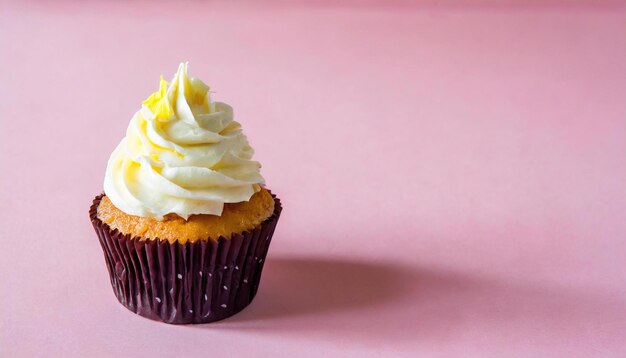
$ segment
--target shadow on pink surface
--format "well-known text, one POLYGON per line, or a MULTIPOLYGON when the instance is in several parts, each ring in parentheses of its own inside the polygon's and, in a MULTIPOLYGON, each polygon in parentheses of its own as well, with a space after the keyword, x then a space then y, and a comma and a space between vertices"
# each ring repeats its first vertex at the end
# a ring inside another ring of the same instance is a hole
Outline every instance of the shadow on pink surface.
POLYGON ((286 336, 304 334, 329 338, 340 335, 342 339, 367 340, 385 342, 441 340, 486 338, 491 335, 510 339, 512 344, 531 341, 546 344, 577 342, 604 345, 620 340, 618 332, 626 331, 626 305, 619 299, 610 296, 555 287, 529 286, 522 283, 494 281, 457 273, 404 266, 392 263, 386 264, 358 261, 345 261, 317 258, 273 258, 267 262, 260 290, 251 306, 236 316, 216 324, 193 326, 206 329, 229 329, 280 334, 286 336), (600 337, 588 333, 599 330, 608 334, 600 337))
POLYGON ((312 258, 291 259, 283 258, 270 258, 263 274, 260 291, 258 295, 260 307, 255 307, 247 314, 241 317, 240 321, 264 320, 299 316, 332 314, 342 310, 366 310, 370 307, 399 299, 409 294, 411 277, 411 272, 401 266, 353 261, 340 261, 312 258))

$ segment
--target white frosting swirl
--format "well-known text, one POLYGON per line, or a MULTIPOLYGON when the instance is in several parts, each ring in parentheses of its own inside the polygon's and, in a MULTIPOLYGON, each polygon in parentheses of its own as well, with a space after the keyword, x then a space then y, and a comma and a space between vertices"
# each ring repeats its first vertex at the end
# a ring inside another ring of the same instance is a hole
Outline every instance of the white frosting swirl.
POLYGON ((198 79, 188 77, 186 63, 182 63, 170 85, 161 78, 160 89, 143 102, 142 108, 133 116, 125 136, 113 152, 108 162, 104 184, 105 193, 116 207, 128 214, 159 219, 170 213, 174 213, 186 219, 193 214, 204 214, 221 215, 224 203, 248 201, 264 181, 259 171, 260 163, 251 160, 254 152, 242 132, 240 124, 233 120, 233 111, 229 105, 219 102, 211 102, 209 87, 198 79))

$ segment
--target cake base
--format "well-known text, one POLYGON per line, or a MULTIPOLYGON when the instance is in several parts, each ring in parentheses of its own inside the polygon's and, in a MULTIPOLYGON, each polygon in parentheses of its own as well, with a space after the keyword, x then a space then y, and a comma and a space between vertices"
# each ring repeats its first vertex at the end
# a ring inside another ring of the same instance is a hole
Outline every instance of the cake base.
POLYGON ((99 195, 94 200, 90 210, 90 217, 102 247, 113 290, 119 302, 131 311, 147 318, 173 324, 209 323, 232 316, 250 304, 257 292, 266 255, 282 209, 279 199, 272 195, 275 201, 274 214, 252 230, 233 235, 229 238, 220 237, 216 240, 211 238, 182 244, 177 242, 172 243, 158 239, 148 240, 123 234, 117 230, 112 230, 108 225, 97 218, 97 209, 103 195, 99 195))

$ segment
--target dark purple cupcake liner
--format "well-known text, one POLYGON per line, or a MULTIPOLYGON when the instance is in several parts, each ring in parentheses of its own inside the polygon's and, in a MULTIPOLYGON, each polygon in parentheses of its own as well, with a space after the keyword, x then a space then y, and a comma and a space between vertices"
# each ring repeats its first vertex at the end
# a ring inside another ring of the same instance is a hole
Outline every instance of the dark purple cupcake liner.
POLYGON ((216 321, 232 316, 250 304, 258 289, 264 262, 272 236, 282 210, 280 201, 274 194, 275 207, 273 215, 252 230, 226 238, 199 240, 195 242, 173 243, 161 239, 148 240, 123 234, 97 218, 97 210, 104 193, 94 199, 89 214, 103 250, 113 290, 120 303, 133 312, 151 319, 173 324, 207 323, 216 321))

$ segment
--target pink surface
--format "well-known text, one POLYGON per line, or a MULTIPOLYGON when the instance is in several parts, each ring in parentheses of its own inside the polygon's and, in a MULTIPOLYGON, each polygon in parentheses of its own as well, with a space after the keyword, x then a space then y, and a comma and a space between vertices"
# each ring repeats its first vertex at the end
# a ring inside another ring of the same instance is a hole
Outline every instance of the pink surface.
POLYGON ((620 2, 585 3, 481 1, 478 5, 395 2, 352 6, 313 1, 297 5, 284 2, 256 5, 192 2, 180 4, 115 1, 86 4, 3 3, 0 8, 0 205, 2 246, 0 253, 0 357, 61 356, 334 356, 605 357, 626 355, 626 7, 620 2), (142 100, 157 87, 160 73, 170 77, 182 60, 190 61, 191 73, 207 81, 216 92, 215 98, 232 104, 254 147, 270 188, 281 196, 285 209, 270 252, 258 296, 250 307, 231 319, 216 324, 196 326, 169 326, 134 316, 116 302, 111 289, 102 254, 86 213, 93 197, 101 191, 106 161, 142 100))

